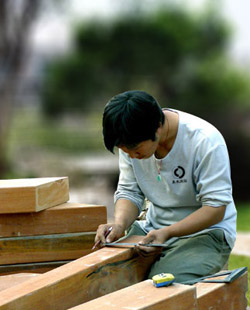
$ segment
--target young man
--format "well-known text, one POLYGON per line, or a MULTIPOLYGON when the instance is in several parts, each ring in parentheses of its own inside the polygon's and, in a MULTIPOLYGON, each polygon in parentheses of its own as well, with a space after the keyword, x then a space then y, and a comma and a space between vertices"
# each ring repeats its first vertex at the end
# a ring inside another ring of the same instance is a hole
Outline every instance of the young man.
POLYGON ((127 91, 112 98, 106 106, 103 115, 103 131, 105 147, 113 153, 114 147, 119 147, 119 160, 120 174, 118 186, 115 195, 115 218, 114 223, 101 225, 97 230, 96 241, 105 242, 104 234, 112 225, 112 230, 106 241, 111 242, 120 238, 129 228, 129 234, 142 235, 139 250, 150 254, 157 250, 152 247, 142 246, 148 243, 165 243, 169 246, 164 248, 152 266, 148 277, 163 272, 170 272, 174 274, 177 282, 181 283, 219 271, 227 261, 236 238, 236 211, 232 195, 229 158, 225 141, 217 129, 207 122, 195 116, 179 111, 171 109, 161 109, 156 100, 146 92, 140 91, 127 91), (150 204, 145 221, 136 221, 146 198, 150 204))

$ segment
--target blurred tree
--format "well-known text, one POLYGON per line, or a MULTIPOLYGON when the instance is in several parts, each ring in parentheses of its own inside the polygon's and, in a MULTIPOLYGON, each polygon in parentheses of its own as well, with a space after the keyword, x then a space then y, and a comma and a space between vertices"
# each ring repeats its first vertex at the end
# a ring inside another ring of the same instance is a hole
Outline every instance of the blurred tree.
POLYGON ((55 115, 64 111, 73 110, 79 111, 84 109, 103 98, 107 98, 111 95, 123 90, 134 88, 146 88, 154 94, 164 105, 169 104, 177 108, 186 108, 191 112, 202 114, 206 111, 213 111, 237 104, 242 102, 242 92, 247 86, 245 78, 241 73, 231 66, 225 58, 229 35, 227 24, 212 11, 197 17, 180 8, 165 9, 151 15, 133 15, 111 23, 93 22, 89 24, 80 26, 76 31, 74 52, 67 57, 52 63, 45 80, 43 108, 48 115, 55 115))
POLYGON ((16 87, 21 76, 27 50, 27 44, 29 37, 28 35, 32 24, 38 13, 41 1, 37 0, 26 0, 22 1, 8 0, 0 0, 0 65, 1 69, 0 74, 0 175, 3 175, 7 168, 7 164, 5 156, 7 133, 9 125, 16 87))
POLYGON ((60 0, 46 0, 42 1, 38 0, 1 0, 0 3, 0 82, 0 177, 5 175, 5 173, 9 170, 8 163, 6 156, 6 146, 8 130, 10 125, 15 97, 19 84, 23 77, 23 73, 25 66, 29 60, 30 52, 30 32, 33 25, 40 13, 45 11, 45 8, 56 9, 60 7, 64 9, 64 1, 60 0))
MULTIPOLYGON (((214 123, 223 133, 229 145, 237 145, 239 150, 240 145, 235 134, 236 128, 232 128, 232 123, 228 121, 240 111, 248 106, 249 90, 249 81, 243 73, 229 62, 227 55, 227 46, 229 41, 230 33, 227 23, 213 10, 207 10, 199 15, 195 15, 184 9, 176 7, 164 8, 150 15, 135 13, 110 23, 93 22, 79 26, 75 35, 75 48, 71 54, 50 64, 44 84, 43 107, 47 115, 56 116, 66 111, 83 111, 90 107, 97 107, 96 103, 105 101, 115 94, 130 89, 143 89, 155 96, 164 107, 168 106, 198 115, 214 123)), ((241 170, 237 164, 238 179, 241 184, 241 170)), ((239 159, 234 157, 231 161, 235 162, 239 159)), ((240 184, 237 188, 240 191, 240 184)))

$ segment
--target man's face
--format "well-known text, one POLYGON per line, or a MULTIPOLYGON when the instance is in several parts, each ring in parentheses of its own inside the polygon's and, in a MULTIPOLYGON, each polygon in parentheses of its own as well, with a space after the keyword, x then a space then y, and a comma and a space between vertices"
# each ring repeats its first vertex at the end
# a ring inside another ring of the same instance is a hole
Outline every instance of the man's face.
POLYGON ((139 143, 136 147, 132 148, 129 148, 125 146, 120 146, 119 148, 129 155, 129 157, 139 159, 146 159, 152 156, 155 152, 157 148, 158 144, 158 139, 154 140, 156 141, 148 140, 144 141, 139 143))

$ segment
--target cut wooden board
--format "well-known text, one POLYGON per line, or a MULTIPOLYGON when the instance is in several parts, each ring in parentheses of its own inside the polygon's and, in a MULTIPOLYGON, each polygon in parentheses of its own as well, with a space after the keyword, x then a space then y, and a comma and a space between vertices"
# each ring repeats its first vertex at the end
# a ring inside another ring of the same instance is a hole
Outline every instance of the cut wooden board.
POLYGON ((129 309, 138 310, 197 310, 196 297, 196 291, 195 287, 178 284, 174 284, 168 287, 157 288, 153 286, 152 280, 146 280, 136 284, 85 303, 81 305, 71 308, 70 310, 118 310, 127 310, 129 309))
POLYGON ((0 264, 12 264, 50 261, 54 261, 75 259, 90 253, 94 243, 95 232, 85 232, 81 233, 60 234, 36 236, 16 237, 0 238, 0 264))
MULTIPOLYGON (((69 310, 114 310, 118 309, 149 310, 160 310, 164 309, 171 310, 189 310, 193 309, 202 310, 223 310, 246 310, 247 306, 246 292, 248 283, 247 272, 246 272, 231 283, 198 283, 193 286, 189 286, 176 284, 163 288, 157 288, 153 287, 152 280, 145 281, 106 295, 72 308, 69 310)), ((223 279, 224 277, 218 277, 215 279, 223 279)))
POLYGON ((37 212, 47 208, 55 206, 65 202, 69 200, 69 182, 68 177, 56 177, 54 178, 40 178, 20 179, 0 180, 0 213, 16 213, 37 212))
MULTIPOLYGON (((35 309, 48 310, 64 310, 72 308, 104 295, 132 285, 141 281, 145 278, 146 273, 154 258, 152 257, 147 258, 138 256, 134 250, 130 248, 110 248, 106 247, 53 270, 5 290, 0 293, 0 310, 31 310, 35 309)), ((210 308, 214 310, 229 309, 245 310, 246 305, 245 300, 247 273, 231 284, 223 284, 199 283, 192 287, 188 286, 188 290, 193 293, 192 288, 197 289, 198 305, 198 310, 204 310, 210 308), (212 289, 216 285, 220 291, 223 286, 225 288, 219 293, 212 289), (223 304, 223 295, 226 299, 230 298, 232 300, 223 304), (210 289, 204 288, 204 285, 209 285, 210 289), (213 303, 208 303, 212 297, 213 303), (230 309, 230 301, 233 305, 230 309), (244 300, 244 302, 239 303, 240 300, 244 300), (218 307, 219 304, 224 305, 218 307)), ((183 296, 180 294, 179 302, 173 310, 185 310, 185 303, 191 303, 191 298, 185 299, 181 302, 183 296)), ((142 238, 139 236, 132 236, 125 241, 130 242, 137 242, 142 238)), ((147 308, 153 310, 170 309, 164 305, 160 308, 147 308)), ((156 292, 160 293, 163 288, 158 288, 156 292)), ((193 303, 186 309, 193 309, 193 303)), ((157 294, 151 294, 152 300, 157 294)), ((172 288, 177 287, 174 284, 172 288)))
POLYGON ((197 291, 197 298, 198 310, 205 310, 209 309, 216 310, 223 310, 221 309, 230 310, 246 310, 247 306, 247 302, 246 293, 248 289, 248 273, 246 272, 237 279, 230 283, 199 283, 195 284, 197 291))
POLYGON ((105 206, 74 203, 69 202, 38 212, 32 213, 0 214, 0 237, 39 235, 62 233, 87 232, 91 232, 96 231, 99 225, 107 222, 107 211, 105 206))
MULTIPOLYGON (((110 248, 106 247, 46 273, 40 275, 35 278, 0 292, 0 310, 11 310, 15 309, 22 310, 44 309, 45 310, 62 310, 70 308, 98 297, 144 280, 146 273, 154 258, 150 257, 146 259, 137 255, 134 249, 128 248, 110 248)), ((139 241, 142 237, 134 236, 126 241, 135 242, 139 241)))
POLYGON ((72 261, 73 260, 68 260, 64 261, 55 261, 49 262, 29 263, 18 264, 4 265, 0 265, 0 274, 1 276, 6 275, 21 273, 44 273, 52 270, 59 267, 72 261))
POLYGON ((24 282, 33 278, 37 276, 39 274, 31 273, 18 273, 20 274, 15 274, 3 276, 0 276, 0 291, 2 291, 16 285, 24 282))

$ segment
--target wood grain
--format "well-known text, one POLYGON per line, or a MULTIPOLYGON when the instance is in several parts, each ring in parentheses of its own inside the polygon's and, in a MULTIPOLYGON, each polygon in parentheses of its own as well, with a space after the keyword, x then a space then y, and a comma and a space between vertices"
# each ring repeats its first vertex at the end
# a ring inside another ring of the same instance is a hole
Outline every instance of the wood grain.
POLYGON ((37 212, 47 208, 55 206, 65 202, 69 200, 69 181, 67 177, 56 177, 54 178, 40 178, 20 179, 0 180, 0 213, 4 214, 7 213, 16 213, 37 212))
POLYGON ((67 202, 59 205, 39 212, 8 214, 0 214, 0 237, 22 236, 41 235, 63 233, 86 232, 91 232, 96 231, 99 225, 107 222, 107 210, 105 206, 76 203, 71 203, 67 202))
POLYGON ((89 254, 94 243, 95 232, 85 232, 81 233, 60 234, 36 236, 16 237, 0 238, 0 264, 11 264, 50 261, 54 261, 75 259, 87 254, 89 254))
POLYGON ((101 297, 72 308, 70 310, 118 310, 128 310, 126 309, 140 310, 197 310, 196 303, 196 291, 195 287, 178 284, 174 284, 168 287, 157 288, 153 286, 152 280, 147 280, 136 284, 120 290, 101 297))
POLYGON ((209 309, 218 310, 224 309, 229 310, 246 310, 247 306, 247 302, 246 293, 248 289, 248 273, 246 272, 237 279, 230 283, 199 283, 195 284, 197 291, 197 296, 198 310, 205 310, 209 309))
POLYGON ((44 273, 52 270, 59 267, 72 261, 73 260, 67 260, 65 261, 56 261, 48 262, 28 263, 23 263, 7 265, 0 265, 0 276, 5 275, 21 273, 44 273))
MULTIPOLYGON (((40 275, 35 278, 0 292, 0 309, 8 310, 12 309, 25 310, 31 310, 36 309, 43 310, 65 310, 103 295, 128 286, 144 280, 148 269, 152 262, 153 257, 146 259, 137 255, 134 249, 128 248, 106 248, 106 247, 46 273, 40 275)), ((134 236, 127 240, 133 242, 138 240, 138 236, 134 236)))
MULTIPOLYGON (((121 309, 146 310, 161 310, 165 309, 172 310, 189 310, 193 309, 202 310, 223 310, 246 310, 247 306, 247 301, 246 296, 248 281, 247 272, 246 272, 231 283, 198 283, 193 286, 189 286, 177 284, 160 289, 153 287, 152 280, 148 280, 131 286, 82 304, 72 308, 69 310, 112 310, 121 309)), ((224 277, 220 277, 222 280, 224 277)))
POLYGON ((19 274, 14 274, 2 276, 0 276, 0 291, 2 291, 16 285, 24 282, 33 278, 37 276, 39 274, 31 273, 17 273, 19 274))
MULTIPOLYGON (((144 295, 144 290, 137 291, 130 286, 144 280, 148 270, 152 262, 155 258, 152 257, 148 259, 138 256, 136 252, 133 248, 110 248, 106 247, 92 253, 46 273, 0 292, 0 310, 31 310, 35 309, 44 310, 63 310, 70 309, 85 303, 107 294, 117 291, 126 287, 131 294, 125 294, 128 303, 133 302, 131 295, 134 291, 139 304, 134 304, 131 308, 128 304, 126 309, 139 309, 162 310, 168 309, 181 310, 191 309, 204 310, 210 309, 217 310, 225 309, 230 310, 245 310, 247 305, 245 295, 247 288, 247 272, 230 284, 206 283, 199 283, 193 286, 173 285, 170 294, 169 287, 166 295, 168 303, 163 300, 161 294, 165 288, 157 288, 149 294, 144 295), (147 306, 143 304, 143 308, 138 308, 145 301, 152 299, 152 304, 147 306), (197 292, 197 305, 193 299, 195 289, 197 292), (156 301, 158 297, 159 303, 156 301)), ((137 242, 142 238, 138 236, 133 236, 124 241, 129 242, 137 242)), ((151 281, 145 281, 150 288, 143 288, 147 291, 153 289, 151 281)), ((110 300, 119 304, 123 300, 119 297, 110 300)), ((112 309, 124 309, 119 306, 112 309)), ((85 309, 95 309, 92 306, 85 309)), ((102 304, 102 310, 106 305, 102 304)), ((109 299, 108 294, 105 299, 109 299)))

